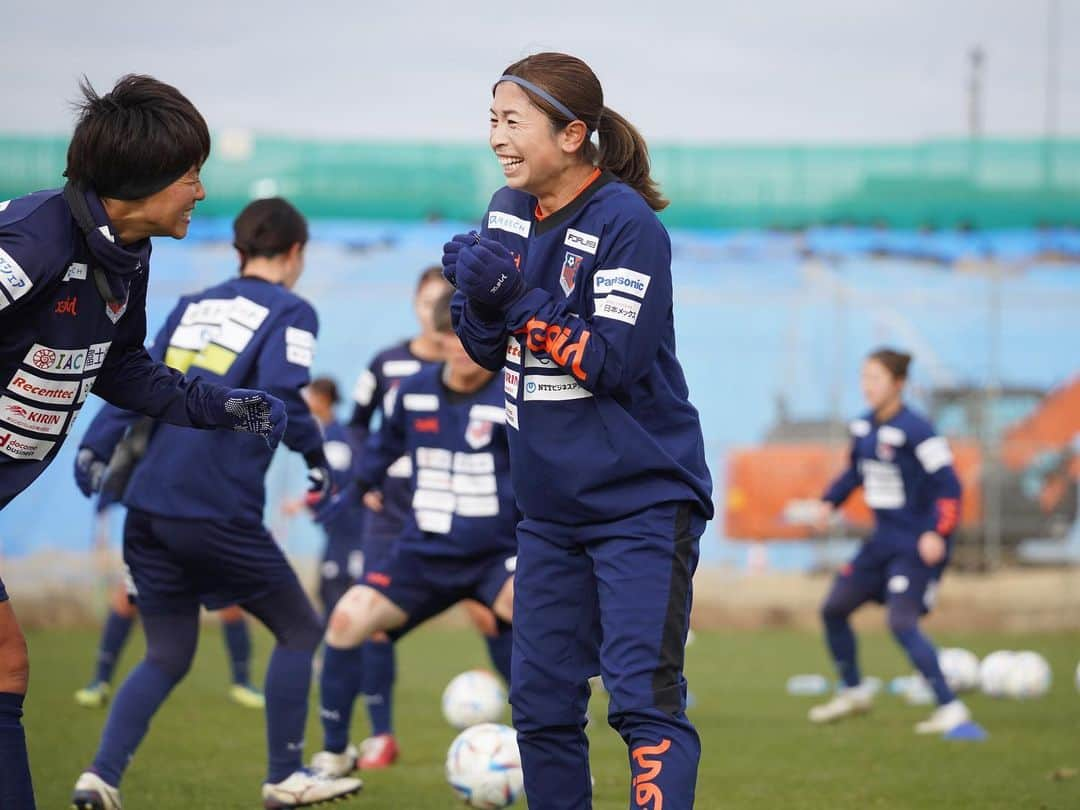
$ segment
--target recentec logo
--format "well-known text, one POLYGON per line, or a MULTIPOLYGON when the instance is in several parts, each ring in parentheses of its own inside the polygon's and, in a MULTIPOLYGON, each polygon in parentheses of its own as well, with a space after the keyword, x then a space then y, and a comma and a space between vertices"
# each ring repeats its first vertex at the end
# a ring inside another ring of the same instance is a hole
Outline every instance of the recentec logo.
POLYGON ((87 349, 57 349, 39 344, 34 344, 24 357, 24 363, 42 371, 48 371, 61 374, 81 375, 84 370, 87 354, 87 349))
POLYGON ((21 403, 7 396, 0 396, 0 421, 25 430, 52 435, 59 435, 62 431, 67 415, 65 411, 56 411, 44 409, 21 403))
POLYGON ((19 370, 15 374, 8 385, 7 389, 23 397, 46 403, 62 405, 72 404, 76 401, 80 385, 78 381, 62 381, 46 380, 31 373, 19 370))
POLYGON ((508 339, 505 360, 509 363, 516 365, 521 365, 521 347, 518 341, 515 337, 509 337, 508 339))
POLYGON ((30 438, 9 430, 0 428, 0 452, 14 459, 23 461, 42 460, 52 449, 56 443, 48 440, 30 438))

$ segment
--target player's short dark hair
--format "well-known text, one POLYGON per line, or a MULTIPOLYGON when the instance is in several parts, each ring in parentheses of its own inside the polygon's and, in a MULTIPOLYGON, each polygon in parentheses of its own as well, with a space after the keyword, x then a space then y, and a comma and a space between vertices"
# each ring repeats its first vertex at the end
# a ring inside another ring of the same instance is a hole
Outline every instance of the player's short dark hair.
POLYGON ((338 387, 336 382, 333 378, 326 376, 322 376, 314 379, 308 384, 308 388, 312 391, 321 395, 329 399, 331 405, 337 405, 340 401, 340 397, 338 387))
POLYGON ((174 87, 149 76, 129 74, 121 77, 109 93, 98 95, 85 76, 79 84, 83 99, 77 103, 78 120, 68 148, 65 176, 80 187, 94 190, 101 197, 126 200, 140 199, 154 194, 177 180, 194 167, 202 167, 209 155, 212 142, 206 122, 194 105, 174 87))
POLYGON ((451 334, 454 332, 452 320, 451 307, 451 301, 455 291, 452 287, 449 287, 434 303, 432 312, 433 326, 436 332, 444 334, 451 334))
POLYGON ((887 347, 882 347, 869 354, 867 359, 876 361, 883 365, 894 379, 900 381, 907 379, 909 367, 913 359, 912 355, 887 347))
POLYGON ((304 216, 288 201, 279 197, 256 200, 248 204, 234 220, 234 246, 241 254, 241 269, 250 258, 260 257, 269 258, 285 253, 295 244, 305 245, 309 237, 308 225, 304 216))
POLYGON ((448 284, 443 275, 443 269, 441 265, 432 265, 423 269, 418 278, 415 290, 415 294, 419 294, 422 288, 429 282, 438 281, 448 284))

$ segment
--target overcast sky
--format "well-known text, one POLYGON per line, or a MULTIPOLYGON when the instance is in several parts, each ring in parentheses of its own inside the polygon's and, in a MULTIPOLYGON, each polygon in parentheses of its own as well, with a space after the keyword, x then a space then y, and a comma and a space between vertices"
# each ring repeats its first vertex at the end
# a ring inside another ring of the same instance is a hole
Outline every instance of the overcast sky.
MULTIPOLYGON (((330 137, 410 138, 465 141, 485 138, 491 83, 511 61, 536 50, 568 51, 589 61, 604 85, 606 103, 639 125, 647 137, 667 141, 900 141, 967 132, 967 53, 977 43, 986 49, 984 120, 987 135, 1039 135, 1045 126, 1048 0, 680 0, 521 3, 427 0, 308 2, 197 0, 181 3, 58 2, 17 2, 17 11, 4 15, 4 69, 0 73, 0 131, 67 133, 71 126, 70 102, 82 72, 103 89, 125 72, 147 72, 175 84, 198 105, 215 131, 229 128, 330 137)), ((1060 0, 1058 132, 1080 135, 1080 0, 1060 0)))

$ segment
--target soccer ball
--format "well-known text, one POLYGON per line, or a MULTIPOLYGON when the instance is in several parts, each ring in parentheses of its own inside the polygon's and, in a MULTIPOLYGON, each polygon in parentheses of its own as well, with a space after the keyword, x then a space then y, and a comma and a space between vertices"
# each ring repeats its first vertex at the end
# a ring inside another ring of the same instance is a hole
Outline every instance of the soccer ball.
POLYGON ((981 663, 979 669, 979 680, 982 693, 992 697, 1003 697, 1007 695, 1006 684, 1016 653, 1012 651, 996 651, 987 656, 981 663))
POLYGON ((457 736, 449 748, 446 763, 446 778, 452 789, 467 805, 484 810, 496 810, 512 805, 523 792, 523 777, 515 730, 506 726, 490 722, 470 727, 457 736))
POLYGON ((980 663, 978 658, 970 651, 960 648, 946 648, 939 651, 939 665, 950 688, 956 692, 965 692, 978 688, 980 681, 980 663))
POLYGON ((1005 681, 1005 692, 1009 697, 1017 699, 1026 699, 1044 696, 1049 690, 1052 679, 1052 673, 1048 662, 1038 653, 1031 651, 1018 652, 1013 659, 1012 664, 1005 681))
POLYGON ((464 729, 482 723, 492 723, 500 719, 507 704, 507 694, 502 684, 496 676, 486 670, 471 670, 458 675, 452 679, 444 691, 442 698, 442 710, 447 723, 458 729, 464 729))

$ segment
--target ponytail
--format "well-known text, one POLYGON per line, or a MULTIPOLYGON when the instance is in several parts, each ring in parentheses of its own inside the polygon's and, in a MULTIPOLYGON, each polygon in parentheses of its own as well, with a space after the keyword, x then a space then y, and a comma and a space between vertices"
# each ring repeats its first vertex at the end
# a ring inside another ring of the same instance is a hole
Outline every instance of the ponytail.
POLYGON ((599 145, 597 159, 599 167, 611 172, 641 195, 653 211, 660 211, 667 207, 670 202, 662 196, 658 185, 652 178, 650 172, 651 167, 647 144, 639 132, 630 122, 608 107, 603 107, 597 126, 599 145))

